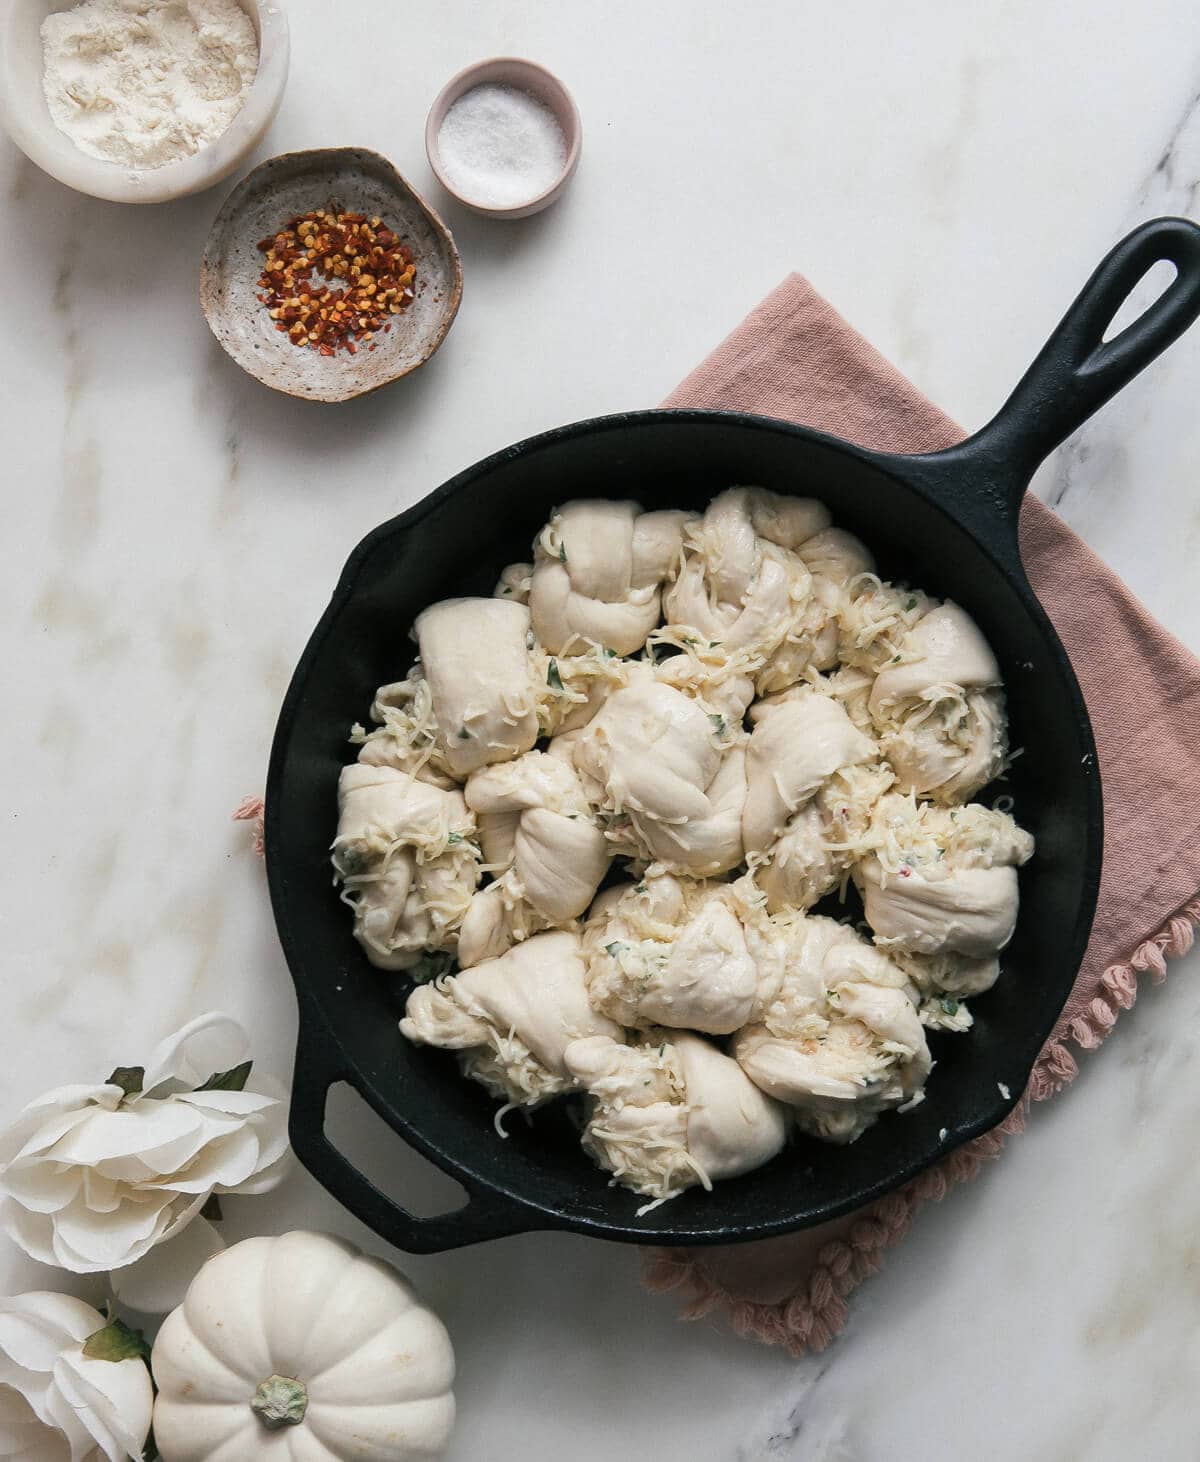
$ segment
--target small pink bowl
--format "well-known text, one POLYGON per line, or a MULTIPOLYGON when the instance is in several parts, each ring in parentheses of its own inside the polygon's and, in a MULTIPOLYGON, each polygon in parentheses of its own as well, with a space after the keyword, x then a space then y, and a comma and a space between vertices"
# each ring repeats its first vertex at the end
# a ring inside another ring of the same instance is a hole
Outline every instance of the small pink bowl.
POLYGON ((511 57, 498 57, 473 64, 452 77, 435 99, 428 115, 425 132, 426 151, 431 168, 445 190, 466 208, 482 216, 511 219, 524 218, 543 210, 556 200, 565 189, 578 165, 582 142, 582 128, 578 109, 563 83, 544 67, 528 60, 511 57), (567 149, 566 163, 558 179, 544 192, 524 203, 507 207, 485 206, 460 193, 449 183, 443 169, 438 144, 439 133, 447 112, 460 97, 484 82, 516 87, 532 95, 551 111, 563 133, 567 149))

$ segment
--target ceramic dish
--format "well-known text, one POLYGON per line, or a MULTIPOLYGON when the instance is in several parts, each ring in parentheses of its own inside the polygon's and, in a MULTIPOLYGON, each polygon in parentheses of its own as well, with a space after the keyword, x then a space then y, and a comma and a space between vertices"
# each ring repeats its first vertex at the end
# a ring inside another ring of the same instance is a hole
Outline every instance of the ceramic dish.
POLYGON ((498 218, 520 219, 540 212, 560 197, 578 167, 582 144, 582 126, 578 110, 565 85, 547 69, 531 61, 513 57, 498 57, 473 64, 452 77, 435 99, 427 118, 425 133, 426 152, 433 172, 447 192, 466 208, 482 216, 498 218), (476 202, 454 188, 447 179, 437 140, 447 113, 457 100, 473 88, 486 83, 507 85, 529 93, 551 111, 563 133, 567 151, 563 170, 553 185, 529 201, 509 207, 490 207, 476 202))
POLYGON ((290 45, 287 19, 281 5, 263 0, 238 0, 254 26, 259 45, 259 68, 242 108, 221 137, 189 157, 151 169, 137 169, 91 157, 76 146, 53 122, 42 88, 43 56, 40 27, 48 13, 71 9, 76 0, 6 0, 0 8, 0 120, 16 144, 39 168, 76 191, 106 200, 125 203, 159 203, 188 196, 215 185, 240 166, 260 142, 280 107, 288 73, 290 45))
POLYGON ((449 231, 386 158, 365 149, 338 148, 282 154, 261 164, 233 190, 214 221, 202 258, 199 296, 207 321, 220 344, 242 368, 271 388, 309 400, 337 403, 374 390, 414 371, 436 352, 455 318, 462 292, 461 262, 449 231), (415 297, 386 334, 375 335, 375 349, 327 356, 293 345, 276 327, 257 295, 263 258, 257 243, 278 231, 288 219, 333 202, 351 211, 381 216, 413 253, 417 268, 415 297))
POLYGON ((378 528, 356 548, 294 675, 278 724, 266 791, 266 852, 273 909, 299 1000, 300 1032, 290 1129, 296 1154, 329 1190, 378 1233, 404 1249, 427 1252, 526 1230, 563 1229, 629 1242, 683 1245, 739 1242, 776 1235, 834 1218, 900 1185, 1001 1121, 1020 1099, 1031 1069, 1071 990, 1089 936, 1103 851, 1101 783, 1089 718, 1068 658, 1022 567, 1017 534, 1021 500, 1038 463, 1200 315, 1200 228, 1182 219, 1144 224, 1104 260, 998 415, 974 437, 943 452, 921 456, 878 453, 800 426, 735 412, 649 411, 579 423, 518 444, 462 473, 400 517, 378 528), (403 1041, 395 1024, 413 982, 369 966, 329 876, 339 771, 352 756, 346 722, 412 659, 404 635, 419 611, 448 595, 489 594, 503 565, 521 557, 554 504, 566 497, 634 497, 647 508, 700 508, 733 482, 815 496, 878 554, 881 575, 913 582, 966 608, 994 650, 1007 688, 1014 758, 1003 791, 1014 799, 1013 816, 1036 836, 1037 854, 1022 874, 1019 920, 996 987, 975 1003, 969 1037, 930 1035, 938 1073, 920 1107, 875 1126, 846 1148, 802 1137, 764 1167, 637 1215, 640 1202, 587 1160, 561 1101, 496 1135, 493 1101, 480 1085, 462 1080, 452 1054, 403 1041), (329 1141, 323 1125, 328 1088, 348 1080, 399 1134, 461 1183, 470 1199, 455 1212, 429 1217, 410 1213, 377 1190, 329 1141), (1177 279, 1141 317, 1108 341, 1103 333, 1142 275, 1163 258, 1177 265, 1177 279))

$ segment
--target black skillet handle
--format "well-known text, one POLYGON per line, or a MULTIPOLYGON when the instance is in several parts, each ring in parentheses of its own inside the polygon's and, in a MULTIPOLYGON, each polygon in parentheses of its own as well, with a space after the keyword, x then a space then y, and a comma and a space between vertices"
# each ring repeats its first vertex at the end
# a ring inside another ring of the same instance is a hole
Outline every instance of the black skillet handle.
POLYGON ((436 1253, 541 1227, 529 1209, 501 1201, 492 1193, 472 1192, 466 1204, 457 1210, 427 1218, 414 1215, 379 1190, 332 1145, 325 1133, 325 1116, 328 1091, 335 1082, 343 1080, 354 1086, 365 1100, 369 1100, 333 1041, 318 1033, 319 1021, 307 1016, 301 1004, 301 1030, 293 1082, 289 1130, 292 1147, 303 1165, 334 1197, 377 1234, 400 1249, 412 1253, 436 1253))
MULTIPOLYGON (((1014 544, 1020 501, 1035 470, 1048 454, 1181 335, 1200 314, 1200 227, 1184 218, 1162 217, 1141 225, 1120 242, 1100 264, 996 417, 976 434, 951 449, 919 459, 934 471, 930 485, 939 496, 968 486, 977 506, 977 526, 986 538, 1014 544), (1176 265, 1176 278, 1146 311, 1111 340, 1102 339, 1107 327, 1147 271, 1162 260, 1176 265)), ((966 506, 962 497, 955 496, 956 511, 966 506)))

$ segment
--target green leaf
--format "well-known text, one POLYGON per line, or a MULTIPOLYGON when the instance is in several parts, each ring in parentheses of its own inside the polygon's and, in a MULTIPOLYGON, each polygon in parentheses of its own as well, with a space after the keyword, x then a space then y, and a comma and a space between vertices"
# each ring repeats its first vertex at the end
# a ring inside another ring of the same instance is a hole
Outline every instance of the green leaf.
POLYGON ((454 846, 462 843, 463 837, 461 833, 456 831, 451 831, 448 835, 447 840, 448 846, 454 846))
POLYGON ((126 1096, 140 1094, 144 1088, 145 1068, 140 1066, 134 1067, 117 1067, 107 1079, 107 1084, 119 1086, 126 1096))
POLYGON ((251 1059, 225 1072, 213 1074, 205 1083, 194 1089, 198 1091, 243 1091, 254 1064, 251 1059))
POLYGON ((611 957, 616 958, 627 947, 622 941, 614 941, 609 943, 605 947, 606 953, 611 957))
POLYGON ((218 1195, 212 1192, 201 1209, 199 1216, 211 1222, 223 1222, 223 1214, 218 1195))
POLYGON ((128 1359, 149 1360, 151 1349, 141 1331, 133 1330, 118 1318, 86 1339, 83 1346, 83 1354, 87 1357, 116 1363, 128 1359))
POLYGON ((917 605, 917 600, 914 595, 910 595, 907 600, 904 607, 906 612, 914 609, 917 605))
POLYGON ((617 657, 617 652, 609 647, 604 647, 603 652, 604 659, 612 659, 617 657))
POLYGON ((709 719, 718 738, 726 733, 727 726, 726 718, 720 714, 710 714, 709 719))
POLYGON ((562 691, 564 688, 563 684, 556 660, 551 657, 549 664, 546 677, 547 683, 551 688, 557 691, 562 691))
POLYGON ((458 739, 471 739, 471 733, 466 726, 461 726, 458 732, 458 739))
POLYGON ((565 565, 567 562, 567 556, 565 546, 565 544, 560 543, 558 554, 559 562, 565 565))
POLYGON ((959 1007, 959 1002, 954 998, 950 996, 942 996, 938 1002, 943 1012, 948 1016, 954 1016, 958 1013, 959 1007))

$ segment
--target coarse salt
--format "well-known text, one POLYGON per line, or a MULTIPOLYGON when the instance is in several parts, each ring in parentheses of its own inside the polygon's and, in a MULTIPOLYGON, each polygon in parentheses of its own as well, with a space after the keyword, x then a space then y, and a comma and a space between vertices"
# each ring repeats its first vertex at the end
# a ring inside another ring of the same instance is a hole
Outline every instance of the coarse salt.
POLYGON ((567 141, 551 110, 532 95, 513 86, 485 82, 469 90, 450 107, 440 127, 437 142, 442 173, 450 188, 464 199, 486 208, 514 208, 530 203, 549 190, 560 179, 567 162, 567 141))

